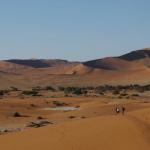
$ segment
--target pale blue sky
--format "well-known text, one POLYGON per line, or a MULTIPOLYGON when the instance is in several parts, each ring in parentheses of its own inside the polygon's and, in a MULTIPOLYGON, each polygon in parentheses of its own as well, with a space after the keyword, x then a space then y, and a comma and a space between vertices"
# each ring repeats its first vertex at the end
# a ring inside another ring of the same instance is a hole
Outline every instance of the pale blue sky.
POLYGON ((138 49, 145 47, 150 47, 150 37, 149 39, 150 31, 150 0, 0 0, 0 59, 21 58, 51 58, 53 59, 58 58, 72 60, 77 60, 81 61, 109 56, 113 56, 123 54, 131 50, 138 49))

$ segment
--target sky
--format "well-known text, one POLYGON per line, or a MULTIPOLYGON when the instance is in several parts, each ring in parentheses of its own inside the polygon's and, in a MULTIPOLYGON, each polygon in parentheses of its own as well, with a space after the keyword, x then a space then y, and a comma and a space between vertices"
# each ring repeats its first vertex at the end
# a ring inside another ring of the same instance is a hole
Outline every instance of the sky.
POLYGON ((150 0, 0 0, 0 59, 23 59, 36 58, 65 59, 73 61, 83 61, 112 56, 116 56, 138 49, 150 47, 150 41, 149 37, 150 33, 150 0))

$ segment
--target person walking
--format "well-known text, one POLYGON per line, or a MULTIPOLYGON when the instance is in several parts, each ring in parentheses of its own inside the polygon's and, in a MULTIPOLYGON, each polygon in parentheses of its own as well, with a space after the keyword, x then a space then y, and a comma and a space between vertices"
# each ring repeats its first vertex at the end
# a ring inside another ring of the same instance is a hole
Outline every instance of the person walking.
POLYGON ((120 113, 120 110, 117 106, 115 109, 116 115, 120 113))
POLYGON ((121 107, 122 115, 126 114, 125 113, 125 107, 123 106, 121 107))

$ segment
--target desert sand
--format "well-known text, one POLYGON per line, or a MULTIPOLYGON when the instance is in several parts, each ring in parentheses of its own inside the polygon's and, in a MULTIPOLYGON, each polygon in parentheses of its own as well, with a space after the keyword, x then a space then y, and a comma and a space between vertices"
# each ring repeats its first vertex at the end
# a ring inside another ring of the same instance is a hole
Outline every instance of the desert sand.
POLYGON ((3 150, 150 150, 150 71, 150 49, 142 49, 117 57, 110 57, 84 62, 71 62, 64 60, 37 59, 21 60, 8 60, 0 61, 0 145, 0 149, 3 150), (122 106, 126 108, 125 114, 120 113, 116 115, 115 108, 122 106))
MULTIPOLYGON (((1 110, 1 127, 3 122, 10 125, 15 126, 20 123, 20 126, 22 126, 28 122, 35 119, 37 116, 41 115, 46 118, 50 121, 54 122, 54 124, 39 128, 30 128, 20 132, 4 134, 5 135, 0 135, 0 146, 2 150, 25 150, 27 149, 32 150, 36 149, 37 150, 47 150, 51 149, 56 150, 92 150, 90 149, 99 150, 142 150, 140 149, 149 150, 150 148, 150 129, 149 131, 150 119, 149 115, 150 113, 150 103, 147 102, 145 103, 138 100, 130 101, 132 100, 111 100, 106 98, 88 97, 82 97, 78 98, 60 98, 64 102, 69 102, 71 106, 81 105, 78 110, 68 111, 60 111, 44 110, 40 108, 46 108, 51 105, 45 104, 42 99, 34 100, 30 99, 26 100, 20 100, 10 99, 0 103, 1 110), (122 114, 116 115, 114 109, 116 105, 123 105, 126 107, 127 111, 124 116, 122 114), (31 117, 15 118, 15 119, 10 115, 14 110, 18 110, 25 114, 29 115, 31 117), (30 104, 34 102, 34 104, 40 106, 33 110, 28 108, 30 104), (74 118, 69 118, 69 116, 74 116, 74 118)), ((56 100, 52 98, 44 101, 51 101, 56 100)))

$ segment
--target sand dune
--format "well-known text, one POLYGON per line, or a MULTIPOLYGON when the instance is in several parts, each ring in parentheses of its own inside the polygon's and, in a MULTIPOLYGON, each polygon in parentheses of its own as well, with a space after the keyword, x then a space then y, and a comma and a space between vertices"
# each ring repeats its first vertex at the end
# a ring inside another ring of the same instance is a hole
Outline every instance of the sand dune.
POLYGON ((111 57, 105 58, 84 62, 71 62, 64 60, 37 59, 33 60, 14 60, 0 61, 0 68, 1 74, 0 82, 5 83, 0 85, 0 88, 8 88, 11 86, 16 86, 19 88, 30 88, 34 86, 44 85, 68 86, 97 86, 101 84, 149 84, 150 82, 150 57, 149 59, 150 54, 149 47, 148 50, 144 49, 131 52, 127 54, 117 57, 111 57))
POLYGON ((10 73, 11 75, 11 73, 15 74, 19 74, 32 69, 32 68, 27 66, 15 64, 10 62, 4 61, 0 61, 0 71, 7 72, 5 73, 10 73))
POLYGON ((35 129, 28 131, 2 136, 0 137, 0 141, 1 149, 6 150, 12 150, 10 149, 20 150, 33 149, 40 150, 42 149, 47 150, 51 149, 56 150, 64 149, 62 150, 92 150, 90 149, 98 150, 102 149, 103 150, 142 150, 140 149, 149 150, 150 148, 150 144, 145 133, 148 134, 150 133, 145 130, 147 129, 140 128, 140 124, 125 116, 109 116, 105 117, 100 117, 88 119, 80 121, 75 121, 69 122, 59 125, 46 127, 39 129, 35 129), (144 129, 144 134, 142 133, 144 129))
MULTIPOLYGON (((149 102, 145 103, 139 101, 128 99, 121 99, 121 100, 108 95, 100 97, 64 97, 60 99, 57 98, 42 97, 28 98, 22 99, 17 99, 16 93, 10 93, 12 94, 2 98, 5 100, 0 102, 0 116, 1 126, 5 125, 10 126, 23 126, 37 118, 41 115, 45 117, 46 119, 54 121, 54 124, 41 128, 35 129, 31 128, 22 132, 6 134, 0 136, 0 148, 3 150, 49 150, 106 150, 150 150, 150 132, 149 128, 150 122, 149 116, 150 116, 149 102), (81 109, 74 111, 51 112, 53 111, 51 110, 42 109, 52 107, 55 100, 61 100, 72 106, 76 107, 78 104, 81 109), (128 112, 123 116, 114 114, 114 108, 119 104, 125 104, 128 112), (21 118, 14 118, 13 113, 17 111, 26 114, 31 117, 21 118), (72 115, 74 119, 68 118, 72 115)), ((84 63, 76 63, 60 60, 29 60, 18 61, 16 60, 12 62, 6 61, 0 61, 0 88, 5 89, 15 86, 21 89, 28 89, 38 85, 43 87, 48 85, 59 86, 98 86, 102 84, 132 84, 136 83, 141 84, 150 84, 150 50, 145 50, 136 51, 126 54, 120 57, 112 57, 91 61, 84 63)), ((146 99, 141 92, 139 99, 142 100, 146 99)), ((55 95, 60 93, 55 92, 55 95)), ((132 92, 131 96, 128 98, 132 98, 132 92)))
POLYGON ((100 97, 73 97, 51 98, 42 97, 34 98, 33 97, 22 99, 12 98, 10 97, 0 101, 0 126, 17 127, 21 127, 27 125, 30 121, 34 121, 38 116, 42 116, 49 121, 54 122, 54 124, 39 128, 28 128, 21 132, 11 133, 0 135, 0 148, 3 150, 27 150, 25 149, 34 150, 50 150, 48 149, 57 150, 92 150, 90 149, 99 150, 142 150, 140 149, 149 150, 150 148, 150 132, 149 128, 150 122, 150 104, 147 97, 147 101, 143 102, 140 97, 137 99, 117 99, 117 96, 115 99, 105 96, 100 97), (51 108, 54 100, 58 100, 69 104, 69 106, 75 106, 80 105, 79 109, 72 111, 58 111, 54 112, 51 110, 46 110, 41 108, 51 108), (124 105, 127 111, 126 111, 124 117, 122 114, 116 115, 114 109, 117 105, 124 105), (31 117, 26 117, 16 118, 12 116, 13 112, 17 111, 22 113, 31 117), (32 103, 37 107, 30 107, 32 103), (75 116, 75 118, 71 119, 70 116, 75 116))
POLYGON ((66 74, 72 74, 77 75, 75 74, 82 75, 87 74, 92 72, 95 70, 92 68, 84 65, 84 64, 81 64, 77 65, 66 72, 66 74))

